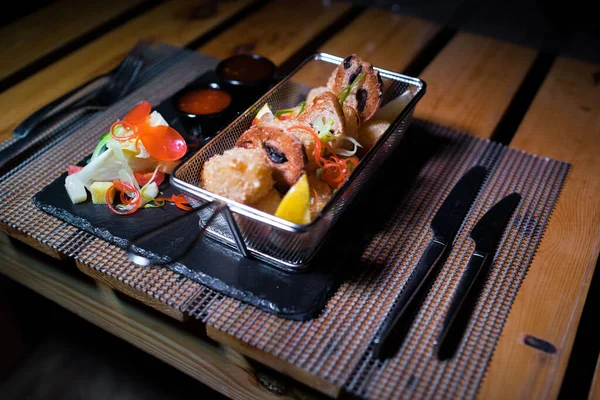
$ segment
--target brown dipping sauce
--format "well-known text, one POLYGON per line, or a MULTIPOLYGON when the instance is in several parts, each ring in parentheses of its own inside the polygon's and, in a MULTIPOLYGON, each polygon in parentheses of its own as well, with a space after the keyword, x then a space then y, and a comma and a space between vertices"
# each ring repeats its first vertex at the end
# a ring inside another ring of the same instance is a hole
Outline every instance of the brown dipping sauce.
POLYGON ((187 113, 198 115, 207 115, 219 112, 227 108, 231 104, 232 100, 231 95, 224 90, 209 88, 191 90, 182 95, 178 102, 178 105, 181 110, 187 113))
POLYGON ((221 73, 224 78, 228 80, 250 83, 264 81, 270 79, 272 76, 274 71, 272 63, 265 59, 261 58, 256 58, 249 56, 239 55, 241 56, 234 56, 224 62, 221 73))

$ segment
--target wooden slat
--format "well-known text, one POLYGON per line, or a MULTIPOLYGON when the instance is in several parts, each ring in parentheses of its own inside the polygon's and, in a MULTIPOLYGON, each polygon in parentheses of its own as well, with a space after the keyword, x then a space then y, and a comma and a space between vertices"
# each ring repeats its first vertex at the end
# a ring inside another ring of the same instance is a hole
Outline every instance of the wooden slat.
POLYGON ((0 63, 0 80, 17 71, 21 68, 46 55, 84 34, 121 14, 138 4, 142 3, 142 0, 113 0, 98 2, 86 2, 70 0, 64 0, 55 2, 0 29, 0 47, 2 51, 2 63, 0 63))
POLYGON ((38 250, 52 257, 63 261, 67 257, 53 248, 45 244, 40 242, 32 237, 9 225, 2 222, 0 222, 0 231, 5 233, 18 240, 30 246, 34 249, 38 250))
POLYGON ((216 57, 223 58, 242 52, 252 52, 268 57, 275 63, 279 65, 297 51, 307 42, 323 30, 333 21, 351 8, 347 2, 334 2, 329 6, 324 6, 322 1, 316 0, 304 0, 301 5, 295 0, 278 0, 270 3, 258 12, 241 21, 210 42, 198 49, 199 51, 216 57))
POLYGON ((145 14, 114 30, 36 74, 25 81, 0 94, 0 108, 5 110, 0 117, 0 141, 11 135, 14 127, 33 112, 76 86, 97 75, 108 71, 119 63, 138 40, 145 39, 155 40, 175 45, 183 45, 215 27, 224 20, 251 3, 251 0, 235 0, 218 3, 216 15, 208 17, 197 17, 199 4, 197 0, 180 0, 162 4, 145 14))
POLYGON ((136 300, 161 312, 179 321, 184 321, 188 319, 188 316, 181 311, 157 299, 150 296, 141 290, 131 286, 124 282, 112 276, 110 276, 90 267, 84 263, 79 261, 76 261, 77 268, 82 272, 92 278, 136 300))
POLYGON ((253 366, 240 355, 227 348, 217 346, 193 333, 183 325, 157 316, 129 303, 120 301, 99 283, 100 289, 92 283, 79 280, 47 262, 23 251, 18 251, 10 244, 6 235, 0 233, 0 272, 116 336, 121 338, 229 397, 236 399, 308 399, 319 398, 318 394, 293 382, 288 382, 287 390, 282 394, 273 393, 260 384, 261 378, 253 366))
POLYGON ((340 389, 328 381, 319 377, 310 374, 296 366, 273 356, 246 343, 242 342, 231 336, 227 335, 223 335, 222 331, 207 324, 206 328, 208 336, 216 341, 234 349, 245 355, 266 365, 281 373, 285 374, 331 397, 336 398, 340 395, 340 389))
POLYGON ((322 46, 321 51, 344 57, 350 54, 355 53, 377 66, 394 71, 402 72, 415 57, 435 35, 442 27, 418 18, 396 14, 377 9, 368 9, 350 25, 322 46))
POLYGON ((419 77, 427 82, 427 92, 415 109, 415 117, 423 119, 459 130, 463 130, 472 135, 489 138, 505 111, 534 60, 536 54, 535 50, 469 33, 459 32, 423 72, 419 77))
POLYGON ((482 399, 499 398, 557 398, 600 248, 600 157, 600 87, 593 78, 600 70, 600 65, 592 65, 566 58, 559 58, 555 62, 511 143, 512 147, 543 156, 570 162, 572 167, 542 242, 514 304, 493 357, 480 394, 482 399), (519 343, 526 333, 552 343, 557 349, 556 354, 547 354, 519 343))

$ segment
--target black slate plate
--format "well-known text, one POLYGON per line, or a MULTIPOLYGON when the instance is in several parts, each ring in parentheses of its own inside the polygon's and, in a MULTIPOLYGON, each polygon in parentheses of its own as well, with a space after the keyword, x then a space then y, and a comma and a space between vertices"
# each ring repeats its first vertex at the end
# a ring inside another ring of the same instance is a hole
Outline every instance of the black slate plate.
MULTIPOLYGON (((207 237, 202 237, 178 263, 169 264, 168 267, 221 293, 231 296, 267 311, 283 317, 301 320, 311 318, 317 315, 324 305, 327 297, 334 285, 333 268, 318 268, 306 273, 287 273, 256 260, 243 258, 236 252, 207 237)), ((35 195, 32 200, 38 208, 80 229, 125 249, 131 240, 140 234, 158 229, 174 218, 187 213, 168 203, 161 208, 143 209, 131 215, 119 216, 111 212, 106 205, 95 205, 90 201, 74 205, 71 202, 64 187, 66 172, 35 195)), ((165 239, 192 238, 199 232, 198 218, 184 218, 172 231, 166 231, 161 237, 165 239)), ((170 187, 167 176, 160 188, 163 195, 168 197, 176 192, 170 187)), ((160 255, 162 248, 154 246, 152 251, 160 255)))

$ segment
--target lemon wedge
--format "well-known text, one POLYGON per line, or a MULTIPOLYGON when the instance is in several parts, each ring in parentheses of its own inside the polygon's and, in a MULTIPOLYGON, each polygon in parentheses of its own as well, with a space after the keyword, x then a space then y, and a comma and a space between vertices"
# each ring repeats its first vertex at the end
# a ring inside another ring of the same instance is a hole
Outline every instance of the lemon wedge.
POLYGON ((310 193, 308 180, 306 174, 303 174, 299 180, 292 186, 284 196, 275 213, 275 216, 298 224, 305 224, 310 222, 311 213, 310 212, 310 193))

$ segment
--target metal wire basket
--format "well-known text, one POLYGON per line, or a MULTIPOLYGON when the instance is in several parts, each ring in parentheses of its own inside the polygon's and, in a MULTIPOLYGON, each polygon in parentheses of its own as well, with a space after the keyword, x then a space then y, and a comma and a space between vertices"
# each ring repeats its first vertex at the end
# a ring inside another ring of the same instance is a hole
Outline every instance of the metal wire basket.
MULTIPOLYGON (((290 222, 210 192, 200 187, 201 172, 205 162, 212 157, 234 147, 237 140, 250 126, 255 115, 266 102, 272 110, 292 107, 305 99, 308 92, 312 87, 325 85, 329 76, 344 58, 321 52, 309 57, 217 135, 205 146, 175 169, 170 179, 172 185, 184 193, 194 208, 192 212, 199 216, 200 233, 205 234, 223 244, 235 248, 245 257, 254 257, 279 268, 290 271, 298 271, 306 268, 331 229, 345 210, 358 196, 366 183, 389 154, 396 148, 412 119, 413 110, 425 91, 425 81, 376 67, 381 76, 384 84, 384 95, 382 106, 391 100, 409 91, 412 97, 384 134, 362 159, 351 175, 310 223, 301 225, 290 222)), ((130 252, 132 259, 141 264, 148 264, 147 260, 142 261, 130 252)), ((161 261, 174 261, 170 259, 161 261)))

